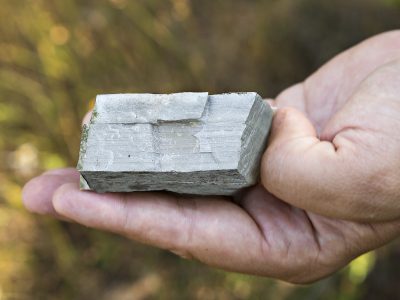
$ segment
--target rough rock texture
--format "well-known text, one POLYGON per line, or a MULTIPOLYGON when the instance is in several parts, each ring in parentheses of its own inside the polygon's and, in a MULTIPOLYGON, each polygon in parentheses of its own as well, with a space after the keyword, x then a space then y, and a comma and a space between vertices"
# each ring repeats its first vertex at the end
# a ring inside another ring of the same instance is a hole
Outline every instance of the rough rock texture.
POLYGON ((117 94, 97 96, 95 108, 90 124, 83 129, 80 157, 78 166, 81 176, 81 188, 94 190, 98 192, 120 192, 165 190, 181 193, 205 195, 230 195, 243 188, 255 184, 259 174, 259 167, 261 156, 265 148, 272 117, 272 111, 268 104, 255 93, 240 93, 213 95, 206 93, 180 93, 167 95, 145 94, 117 94))

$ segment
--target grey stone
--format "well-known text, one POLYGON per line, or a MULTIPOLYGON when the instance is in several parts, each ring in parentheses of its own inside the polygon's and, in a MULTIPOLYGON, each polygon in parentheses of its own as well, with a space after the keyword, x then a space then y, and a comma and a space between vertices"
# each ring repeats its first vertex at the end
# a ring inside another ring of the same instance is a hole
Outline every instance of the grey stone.
POLYGON ((117 94, 97 96, 96 103, 90 124, 83 127, 80 156, 78 166, 81 176, 81 189, 100 192, 121 192, 166 190, 179 193, 205 195, 231 195, 241 189, 255 184, 258 180, 260 160, 265 148, 273 114, 269 105, 256 93, 238 93, 215 95, 204 93, 180 93, 171 95, 141 94, 117 94))

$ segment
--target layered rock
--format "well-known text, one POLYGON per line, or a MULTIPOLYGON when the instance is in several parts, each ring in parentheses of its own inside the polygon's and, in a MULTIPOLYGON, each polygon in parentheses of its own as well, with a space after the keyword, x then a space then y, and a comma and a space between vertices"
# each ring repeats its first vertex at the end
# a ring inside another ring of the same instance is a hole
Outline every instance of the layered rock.
POLYGON ((253 185, 257 182, 261 156, 265 149, 272 118, 272 109, 257 93, 239 93, 212 95, 205 93, 179 93, 166 95, 150 94, 115 94, 98 96, 90 124, 84 127, 82 136, 80 158, 78 166, 81 176, 81 188, 102 192, 156 191, 163 190, 181 193, 205 195, 231 195, 243 188, 253 185))

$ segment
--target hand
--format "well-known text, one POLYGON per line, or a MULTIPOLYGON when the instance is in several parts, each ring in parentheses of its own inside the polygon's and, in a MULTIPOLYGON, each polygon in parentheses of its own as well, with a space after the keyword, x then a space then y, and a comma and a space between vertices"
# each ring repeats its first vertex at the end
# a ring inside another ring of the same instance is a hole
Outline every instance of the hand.
POLYGON ((72 169, 54 170, 32 180, 24 188, 23 197, 25 205, 31 211, 73 221, 91 227, 118 233, 135 240, 169 250, 182 256, 199 260, 209 265, 229 270, 277 278, 296 283, 311 282, 326 276, 342 267, 358 255, 386 244, 400 234, 400 140, 398 133, 400 129, 400 60, 400 31, 394 31, 374 37, 337 56, 305 81, 292 87, 280 94, 274 102, 279 108, 274 120, 269 146, 262 160, 260 185, 250 188, 234 201, 221 197, 197 197, 187 198, 165 193, 98 194, 78 190, 78 172, 72 169))

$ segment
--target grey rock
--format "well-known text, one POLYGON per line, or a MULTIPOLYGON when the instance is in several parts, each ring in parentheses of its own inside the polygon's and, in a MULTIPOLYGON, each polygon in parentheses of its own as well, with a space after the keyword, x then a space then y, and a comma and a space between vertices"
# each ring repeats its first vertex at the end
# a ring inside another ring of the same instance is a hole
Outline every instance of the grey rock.
POLYGON ((90 124, 83 129, 79 162, 77 167, 81 175, 81 189, 102 192, 121 192, 166 190, 179 193, 205 195, 231 195, 241 189, 255 184, 258 180, 260 160, 265 148, 273 114, 269 105, 256 93, 238 93, 215 95, 204 93, 180 93, 167 95, 149 94, 114 94, 97 96, 96 103, 90 124))

